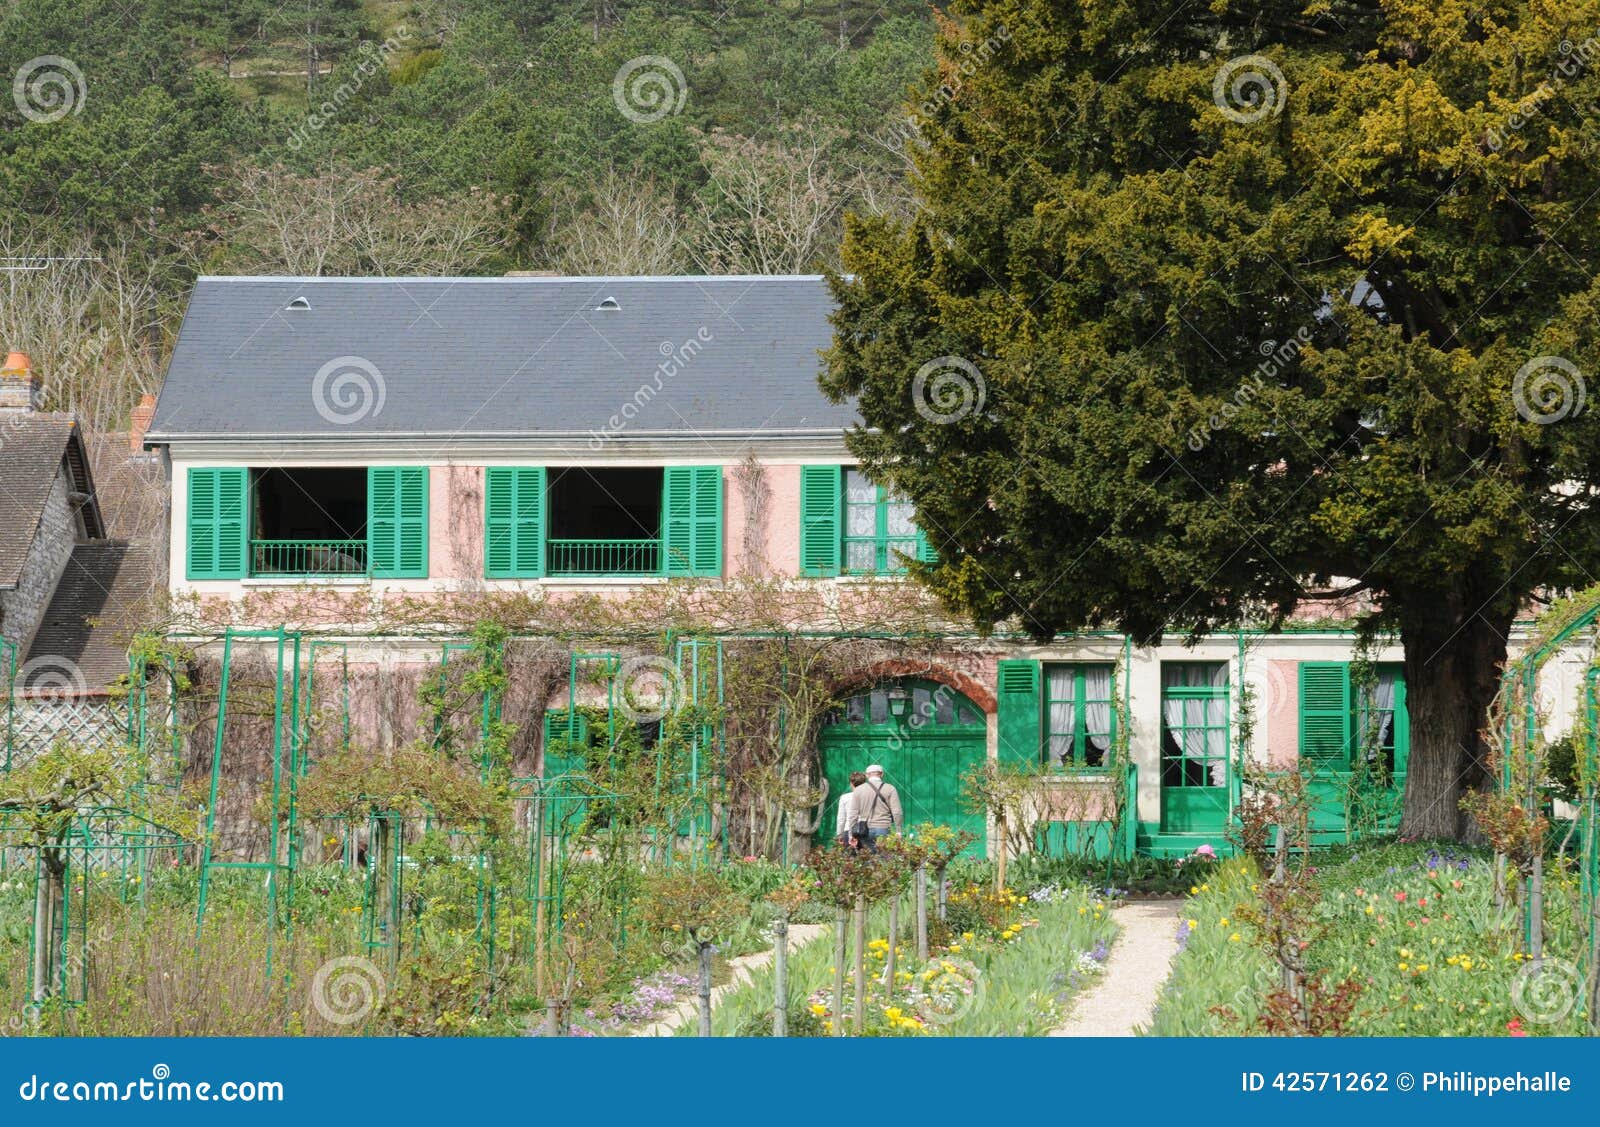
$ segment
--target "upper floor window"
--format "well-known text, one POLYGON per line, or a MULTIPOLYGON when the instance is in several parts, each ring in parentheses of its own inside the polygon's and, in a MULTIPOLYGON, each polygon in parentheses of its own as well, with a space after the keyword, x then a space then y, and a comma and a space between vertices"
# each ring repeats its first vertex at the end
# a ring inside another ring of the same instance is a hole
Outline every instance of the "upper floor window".
POLYGON ((195 467, 187 474, 186 575, 191 580, 238 579, 249 577, 309 578, 342 576, 425 577, 428 573, 428 469, 424 467, 327 467, 297 468, 195 467))
POLYGON ((826 465, 802 467, 801 489, 801 533, 800 558, 802 574, 814 576, 904 574, 908 559, 933 560, 931 546, 914 522, 914 506, 875 483, 857 468, 826 465))
POLYGON ((713 465, 640 468, 488 466, 485 475, 485 576, 491 578, 717 576, 723 570, 723 467, 713 465))

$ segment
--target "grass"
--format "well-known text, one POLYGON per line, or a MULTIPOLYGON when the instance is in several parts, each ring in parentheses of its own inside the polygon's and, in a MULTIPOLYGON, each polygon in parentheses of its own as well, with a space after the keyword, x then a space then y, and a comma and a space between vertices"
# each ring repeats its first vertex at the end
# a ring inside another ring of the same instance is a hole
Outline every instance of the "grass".
MULTIPOLYGON (((1483 854, 1443 845, 1391 844, 1343 849, 1314 857, 1315 934, 1305 954, 1308 966, 1333 982, 1348 980, 1360 988, 1346 1031, 1360 1036, 1575 1035, 1583 1032, 1575 983, 1557 975, 1535 982, 1520 949, 1520 911, 1494 907, 1492 862, 1483 854)), ((1256 1032, 1265 995, 1279 986, 1279 967, 1255 942, 1256 932, 1241 920, 1259 900, 1260 878, 1246 860, 1219 865, 1188 900, 1180 929, 1184 945, 1160 998, 1151 1034, 1197 1036, 1256 1032)), ((1545 955, 1571 963, 1579 941, 1574 919, 1576 882, 1559 872, 1548 877, 1545 955)))

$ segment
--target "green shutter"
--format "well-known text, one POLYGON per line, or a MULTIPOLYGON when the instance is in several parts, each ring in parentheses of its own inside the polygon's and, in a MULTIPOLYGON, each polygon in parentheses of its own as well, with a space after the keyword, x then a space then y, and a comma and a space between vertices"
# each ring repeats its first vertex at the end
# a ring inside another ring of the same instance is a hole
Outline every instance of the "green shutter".
POLYGON ((370 467, 368 471, 368 550, 370 575, 382 578, 425 578, 428 573, 428 496, 429 472, 427 467, 370 467))
POLYGON ((538 578, 544 574, 546 473, 545 467, 487 467, 485 477, 485 575, 489 578, 538 578))
POLYGON ((188 499, 187 574, 189 579, 239 579, 245 576, 248 551, 248 521, 249 471, 242 467, 191 468, 188 473, 188 499))
POLYGON ((921 562, 934 565, 938 560, 937 554, 924 530, 918 528, 916 538, 916 559, 921 562))
POLYGON ((721 576, 723 568, 723 478, 721 465, 694 467, 667 467, 664 472, 663 497, 663 544, 666 574, 670 576, 721 576))
POLYGON ((568 709, 548 709, 544 716, 544 756, 543 775, 546 779, 586 768, 586 757, 582 751, 588 742, 588 726, 586 718, 580 713, 574 717, 568 709), (551 751, 557 744, 562 745, 559 751, 551 751))
POLYGON ((1001 763, 1032 769, 1038 767, 1042 758, 1041 719, 1041 667, 1039 662, 1031 660, 1002 660, 997 663, 998 758, 1001 763))
POLYGON ((835 465, 802 467, 800 510, 801 523, 800 566, 801 574, 808 576, 836 576, 840 573, 842 545, 842 468, 835 465))
POLYGON ((1299 666, 1299 753, 1302 758, 1322 765, 1343 769, 1348 767, 1350 754, 1352 710, 1349 665, 1341 662, 1302 662, 1299 666))

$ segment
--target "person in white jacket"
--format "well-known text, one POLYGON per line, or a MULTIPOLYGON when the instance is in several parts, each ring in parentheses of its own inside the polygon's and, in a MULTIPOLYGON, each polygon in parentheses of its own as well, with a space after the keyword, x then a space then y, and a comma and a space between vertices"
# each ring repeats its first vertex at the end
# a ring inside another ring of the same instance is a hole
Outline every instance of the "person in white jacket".
POLYGON ((852 847, 856 845, 851 836, 851 832, 854 821, 854 789, 866 781, 865 772, 855 771, 849 777, 850 788, 839 799, 836 821, 836 839, 839 844, 852 847))

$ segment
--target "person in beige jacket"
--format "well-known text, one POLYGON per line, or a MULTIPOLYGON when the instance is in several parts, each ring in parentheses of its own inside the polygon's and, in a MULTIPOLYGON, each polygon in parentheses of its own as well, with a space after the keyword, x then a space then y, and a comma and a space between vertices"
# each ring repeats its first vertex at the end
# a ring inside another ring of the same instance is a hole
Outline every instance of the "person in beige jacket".
POLYGON ((867 841, 862 843, 873 849, 879 839, 903 827, 903 815, 900 797, 894 785, 884 781, 882 766, 875 764, 866 768, 866 782, 855 788, 851 797, 854 817, 857 825, 865 821, 868 831, 867 841))

